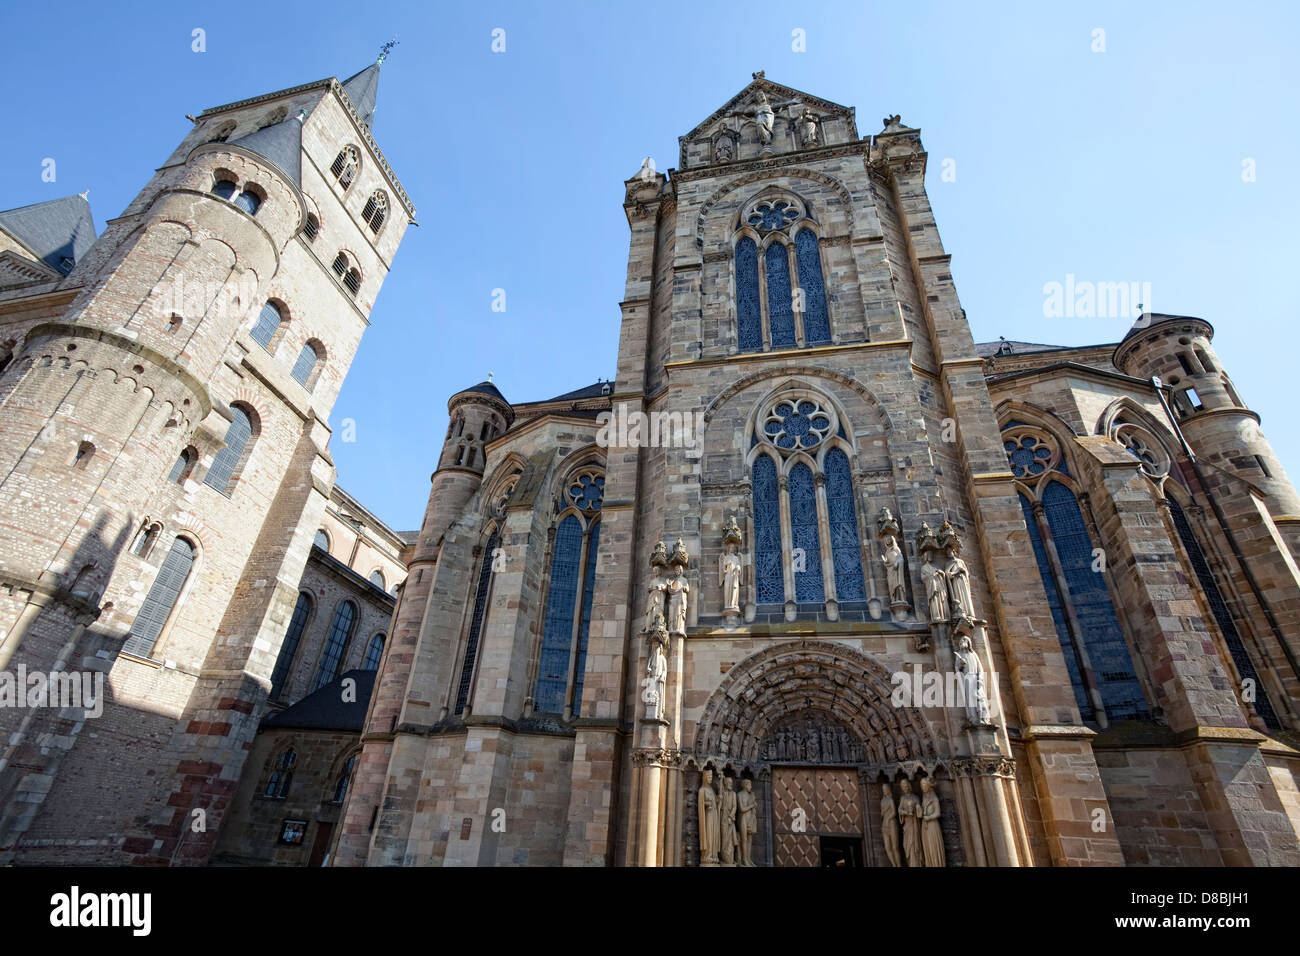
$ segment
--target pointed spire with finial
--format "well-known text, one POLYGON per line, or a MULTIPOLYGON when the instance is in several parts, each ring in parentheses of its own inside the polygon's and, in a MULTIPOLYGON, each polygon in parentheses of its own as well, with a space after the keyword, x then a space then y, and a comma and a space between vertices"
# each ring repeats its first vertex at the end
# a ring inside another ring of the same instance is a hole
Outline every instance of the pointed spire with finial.
POLYGON ((342 82, 343 88, 365 126, 369 128, 373 127, 373 118, 375 110, 380 68, 391 50, 398 42, 395 37, 383 45, 375 62, 342 82))

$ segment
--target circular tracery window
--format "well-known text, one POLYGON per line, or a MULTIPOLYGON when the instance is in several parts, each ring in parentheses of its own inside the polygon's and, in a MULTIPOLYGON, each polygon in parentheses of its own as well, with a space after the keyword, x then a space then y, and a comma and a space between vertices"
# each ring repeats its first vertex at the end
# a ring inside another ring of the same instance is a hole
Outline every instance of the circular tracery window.
POLYGON ((834 426, 834 416, 817 401, 809 397, 779 399, 771 408, 761 424, 762 434, 776 447, 785 451, 814 448, 830 435, 834 426))
POLYGON ((1114 439, 1124 446, 1141 464, 1142 470, 1155 478, 1168 472, 1167 457, 1157 441, 1137 426, 1125 423, 1115 426, 1114 439))
POLYGON ((746 223, 762 232, 785 229, 803 217, 803 210, 796 204, 787 200, 761 200, 752 206, 746 218, 746 223))
POLYGON ((575 476, 568 485, 567 493, 570 503, 583 512, 591 513, 600 510, 603 500, 603 491, 605 484, 605 477, 597 471, 584 471, 575 476))
POLYGON ((1002 433, 1003 445, 1012 472, 1015 478, 1032 483, 1036 479, 1056 467, 1060 459, 1059 448, 1046 432, 1036 428, 1022 426, 1006 430, 1002 433))

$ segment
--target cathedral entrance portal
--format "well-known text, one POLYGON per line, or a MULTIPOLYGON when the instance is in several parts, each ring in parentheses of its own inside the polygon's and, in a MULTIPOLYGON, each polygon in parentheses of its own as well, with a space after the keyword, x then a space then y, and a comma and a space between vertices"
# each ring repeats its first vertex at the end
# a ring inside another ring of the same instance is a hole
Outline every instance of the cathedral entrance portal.
POLYGON ((773 861, 775 866, 817 867, 822 866, 861 866, 863 857, 863 821, 862 802, 857 771, 853 769, 822 767, 774 767, 772 771, 772 807, 773 861))

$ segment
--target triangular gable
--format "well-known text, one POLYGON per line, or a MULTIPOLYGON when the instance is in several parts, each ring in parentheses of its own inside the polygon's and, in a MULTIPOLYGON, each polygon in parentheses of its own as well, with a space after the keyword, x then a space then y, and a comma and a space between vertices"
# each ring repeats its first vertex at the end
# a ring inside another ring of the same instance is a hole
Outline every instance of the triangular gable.
MULTIPOLYGON (((743 112, 742 107, 748 107, 760 91, 764 91, 772 105, 791 100, 797 101, 802 105, 822 114, 845 116, 853 124, 854 109, 778 83, 757 75, 751 82, 703 121, 679 139, 683 141, 692 140, 711 133, 719 121, 734 113, 743 112)), ((852 127, 856 136, 855 123, 852 127)))

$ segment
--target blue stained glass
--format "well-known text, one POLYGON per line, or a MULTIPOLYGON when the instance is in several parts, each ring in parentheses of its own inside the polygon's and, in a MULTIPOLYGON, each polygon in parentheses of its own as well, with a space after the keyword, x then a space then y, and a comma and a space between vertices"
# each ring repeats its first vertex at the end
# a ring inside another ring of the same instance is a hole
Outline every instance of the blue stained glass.
POLYGON ((587 646, 593 600, 600 526, 597 522, 591 529, 588 541, 587 556, 575 670, 576 674, 573 698, 573 716, 578 716, 580 711, 587 646))
POLYGON ((738 350, 743 351, 759 351, 762 347, 761 311, 758 274, 757 246, 751 238, 744 237, 737 244, 735 250, 738 340, 738 350))
POLYGON ((1188 555, 1195 574, 1210 607, 1240 678, 1252 680, 1256 690, 1256 697, 1253 703, 1255 710, 1269 728, 1281 729, 1280 723, 1256 671, 1206 558, 1180 506, 1171 497, 1169 506, 1178 534, 1188 555))
POLYGON ((381 633, 373 636, 368 647, 362 666, 363 670, 377 671, 381 662, 385 641, 385 635, 381 633))
POLYGON ((768 301, 769 327, 772 348, 794 347, 795 341, 794 317, 788 254, 785 246, 775 241, 765 252, 768 301))
POLYGON ((796 600, 799 604, 825 602, 815 485, 812 472, 807 465, 800 463, 790 470, 788 479, 789 505, 793 548, 803 550, 803 571, 799 570, 798 556, 793 553, 796 600))
POLYGON ((270 697, 275 700, 280 697, 312 606, 312 600, 308 594, 301 592, 298 597, 296 605, 273 671, 270 697))
POLYGON ((572 513, 562 521, 556 533, 540 656, 534 708, 537 713, 562 713, 567 687, 583 535, 580 520, 572 513))
POLYGON ((572 484, 569 490, 569 496, 574 505, 583 511, 590 512, 600 510, 603 500, 603 491, 605 484, 605 478, 597 475, 583 474, 572 484))
POLYGON ((494 555, 499 538, 495 530, 487 542, 482 559, 476 589, 475 600, 460 679, 454 713, 460 716, 467 702, 478 648, 485 615, 494 555))
POLYGON ((784 228, 798 219, 801 213, 787 202, 779 201, 773 204, 765 202, 759 205, 746 221, 751 225, 763 231, 767 231, 784 228))
POLYGON ((312 686, 313 692, 335 679, 356 614, 356 607, 348 600, 339 605, 333 620, 325 651, 322 656, 316 677, 312 686))
POLYGON ((1095 715, 1082 680, 1079 659, 1070 636, 1066 618, 1053 572, 1046 553, 1030 501, 1020 494, 1020 502, 1042 582, 1076 700, 1082 720, 1094 720, 1095 715))
POLYGON ((1146 718, 1148 711, 1114 608, 1104 575, 1093 570, 1093 544, 1074 494, 1059 482, 1050 482, 1042 496, 1048 522, 1087 650, 1106 712, 1112 720, 1146 718))
POLYGON ((837 599, 841 601, 860 601, 866 599, 850 465, 846 454, 841 449, 833 449, 826 454, 825 465, 829 529, 833 558, 837 599))
POLYGON ((755 534, 755 570, 757 601, 759 605, 784 604, 784 583, 782 561, 779 488, 776 464, 769 455, 760 455, 753 464, 752 486, 753 490, 755 534))
POLYGON ((796 247, 799 284, 804 293, 804 327, 806 344, 830 343, 831 339, 825 289, 822 274, 817 235, 806 229, 796 237, 796 247))

